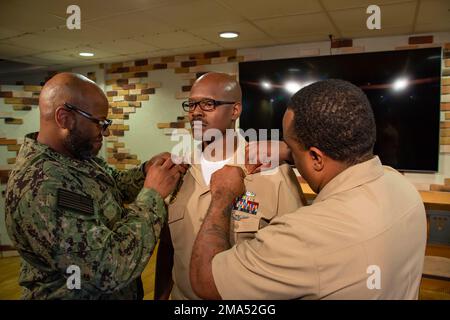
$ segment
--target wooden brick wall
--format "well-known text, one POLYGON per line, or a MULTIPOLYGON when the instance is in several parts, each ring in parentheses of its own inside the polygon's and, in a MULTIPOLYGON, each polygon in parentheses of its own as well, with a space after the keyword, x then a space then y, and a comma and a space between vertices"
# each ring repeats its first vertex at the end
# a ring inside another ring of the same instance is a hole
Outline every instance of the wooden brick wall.
MULTIPOLYGON (((42 88, 41 86, 25 85, 21 91, 13 90, 2 90, 0 86, 0 98, 4 98, 4 103, 11 106, 10 110, 19 111, 28 111, 32 109, 32 107, 37 107, 39 103, 39 95, 42 88)), ((10 116, 8 110, 0 110, 0 118, 3 120, 4 124, 13 125, 19 125, 23 124, 23 119, 10 116)))
MULTIPOLYGON (((0 112, 0 123, 7 126, 14 125, 21 125, 24 123, 22 118, 13 115, 13 111, 21 111, 26 112, 38 107, 39 100, 38 98, 42 87, 33 85, 25 85, 21 87, 17 86, 18 90, 3 89, 0 85, 0 99, 2 99, 5 105, 0 112)), ((15 152, 15 157, 6 158, 6 163, 0 163, 0 184, 5 185, 7 182, 12 165, 15 163, 17 155, 23 141, 23 137, 18 138, 16 137, 8 137, 5 135, 0 135, 0 152, 10 151, 15 152)))

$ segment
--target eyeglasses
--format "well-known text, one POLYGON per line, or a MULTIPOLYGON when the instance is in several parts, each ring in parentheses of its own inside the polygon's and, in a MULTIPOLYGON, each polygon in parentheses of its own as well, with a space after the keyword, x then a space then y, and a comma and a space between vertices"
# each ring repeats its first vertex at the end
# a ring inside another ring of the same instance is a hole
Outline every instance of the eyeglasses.
POLYGON ((205 111, 214 111, 217 106, 229 104, 234 104, 237 102, 221 101, 210 99, 203 99, 199 101, 183 101, 182 104, 183 110, 187 112, 193 112, 195 109, 198 104, 202 110, 205 111))
POLYGON ((112 120, 108 119, 103 119, 105 120, 95 118, 90 114, 89 113, 82 110, 75 106, 68 103, 64 103, 64 106, 71 110, 76 112, 93 122, 101 126, 102 130, 102 132, 105 132, 112 123, 112 120))

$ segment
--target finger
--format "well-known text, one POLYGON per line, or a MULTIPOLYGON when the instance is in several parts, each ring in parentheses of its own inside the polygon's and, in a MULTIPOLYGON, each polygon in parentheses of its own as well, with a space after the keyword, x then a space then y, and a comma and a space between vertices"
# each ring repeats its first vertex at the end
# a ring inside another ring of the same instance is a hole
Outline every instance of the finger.
POLYGON ((180 174, 185 174, 187 169, 183 166, 181 165, 176 165, 175 167, 180 174))
POLYGON ((156 158, 153 163, 152 166, 161 166, 164 162, 165 161, 161 158, 156 158))
POLYGON ((277 166, 271 161, 270 161, 266 163, 262 165, 262 166, 261 170, 263 171, 275 168, 277 166))
POLYGON ((227 170, 228 169, 228 170, 232 170, 233 171, 237 170, 237 171, 242 178, 245 178, 246 174, 243 169, 239 166, 235 165, 225 165, 223 169, 227 170), (229 169, 231 168, 237 168, 235 169, 229 169), (224 168, 228 168, 227 169, 226 169, 224 168))
POLYGON ((261 170, 262 165, 260 164, 246 164, 245 166, 247 170, 248 174, 252 174, 260 172, 261 170))
POLYGON ((175 165, 169 170, 169 174, 170 176, 174 176, 178 173, 179 174, 183 173, 179 170, 181 170, 180 167, 181 166, 175 165))
POLYGON ((160 157, 165 160, 171 156, 171 153, 167 152, 162 152, 164 153, 159 154, 159 158, 160 157))
POLYGON ((176 173, 170 177, 170 180, 172 184, 173 182, 174 186, 175 189, 176 185, 181 177, 181 174, 177 172, 178 173, 176 173))
POLYGON ((169 169, 173 167, 174 165, 174 163, 173 163, 171 158, 170 157, 166 159, 162 165, 162 168, 167 169, 169 169))
POLYGON ((166 152, 165 152, 158 154, 153 157, 149 160, 151 164, 156 163, 154 162, 158 159, 162 159, 163 161, 169 156, 166 156, 170 153, 166 152))
POLYGON ((256 141, 252 141, 247 144, 245 150, 245 157, 246 163, 253 164, 257 164, 258 162, 258 142, 256 141))
MULTIPOLYGON (((244 179, 246 176, 246 172, 243 172, 245 171, 241 168, 238 169, 240 169, 239 172, 242 179, 244 179)), ((247 172, 248 174, 248 171, 247 172)))
POLYGON ((245 147, 245 163, 249 163, 250 156, 249 155, 249 146, 248 143, 245 147))

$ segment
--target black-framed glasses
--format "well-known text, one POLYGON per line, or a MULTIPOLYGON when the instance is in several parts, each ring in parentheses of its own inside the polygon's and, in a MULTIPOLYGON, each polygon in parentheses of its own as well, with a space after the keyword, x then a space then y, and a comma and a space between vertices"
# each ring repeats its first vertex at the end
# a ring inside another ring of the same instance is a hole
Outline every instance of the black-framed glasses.
POLYGON ((217 106, 229 104, 234 104, 237 102, 224 101, 220 101, 212 99, 203 99, 199 101, 183 101, 182 104, 183 110, 187 112, 193 112, 198 104, 199 107, 200 105, 201 110, 206 111, 214 111, 217 106))
POLYGON ((112 123, 112 120, 108 119, 103 119, 105 120, 95 118, 89 113, 78 108, 78 107, 68 103, 64 103, 64 106, 70 110, 74 111, 78 113, 96 124, 101 126, 102 130, 102 132, 105 132, 112 123))

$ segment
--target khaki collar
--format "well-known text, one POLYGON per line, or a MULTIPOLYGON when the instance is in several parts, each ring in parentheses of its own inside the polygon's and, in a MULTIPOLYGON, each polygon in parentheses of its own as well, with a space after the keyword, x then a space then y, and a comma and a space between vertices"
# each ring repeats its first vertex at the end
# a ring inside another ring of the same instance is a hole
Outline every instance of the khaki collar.
MULTIPOLYGON (((246 169, 245 164, 241 164, 245 159, 245 148, 248 144, 245 139, 245 138, 238 134, 238 147, 234 153, 232 161, 227 165, 231 165, 239 167, 246 173, 246 169)), ((210 186, 205 184, 204 178, 202 174, 201 164, 197 163, 194 163, 190 165, 189 171, 201 189, 202 194, 207 192, 210 190, 210 186)), ((253 179, 252 175, 246 175, 244 181, 252 181, 253 179)), ((191 159, 195 159, 193 154, 190 155, 191 159)), ((197 156, 198 160, 201 158, 197 156)))
POLYGON ((339 174, 326 184, 324 188, 319 193, 314 201, 314 203, 322 201, 334 195, 357 187, 377 179, 383 175, 384 173, 383 167, 377 155, 373 157, 373 158, 364 162, 351 166, 339 174))
MULTIPOLYGON (((208 189, 209 191, 209 185, 206 185, 202 173, 200 164, 192 164, 189 169, 189 171, 195 180, 199 185, 208 189)), ((242 164, 230 163, 226 165, 231 165, 239 167, 245 172, 246 169, 244 164, 242 164)), ((243 180, 248 181, 252 181, 253 179, 252 175, 246 175, 245 179, 243 180)))

